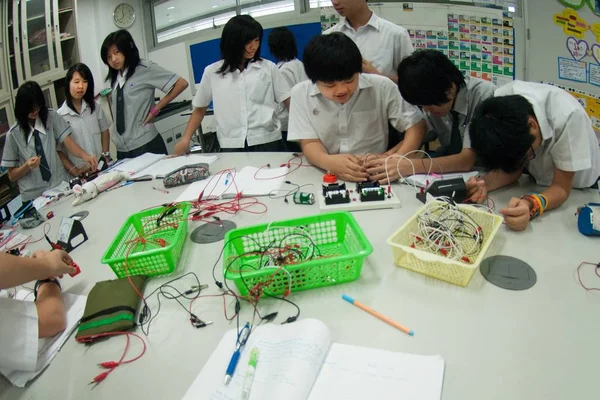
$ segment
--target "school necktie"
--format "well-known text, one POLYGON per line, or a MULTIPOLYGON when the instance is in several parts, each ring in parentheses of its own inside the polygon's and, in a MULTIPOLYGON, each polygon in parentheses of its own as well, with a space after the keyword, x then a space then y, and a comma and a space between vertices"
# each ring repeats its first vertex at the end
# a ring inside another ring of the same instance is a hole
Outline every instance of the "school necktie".
POLYGON ((42 177, 42 179, 46 182, 50 181, 52 175, 46 158, 42 143, 40 136, 40 132, 38 130, 34 130, 34 142, 36 153, 40 158, 40 166, 39 166, 42 177))
POLYGON ((450 142, 447 148, 446 155, 451 155, 458 154, 462 151, 463 145, 463 141, 460 134, 459 125, 459 117, 458 112, 451 110, 452 120, 452 129, 451 133, 450 142))
POLYGON ((123 91, 124 87, 117 84, 116 120, 116 128, 117 132, 121 135, 125 132, 125 108, 124 95, 123 91))

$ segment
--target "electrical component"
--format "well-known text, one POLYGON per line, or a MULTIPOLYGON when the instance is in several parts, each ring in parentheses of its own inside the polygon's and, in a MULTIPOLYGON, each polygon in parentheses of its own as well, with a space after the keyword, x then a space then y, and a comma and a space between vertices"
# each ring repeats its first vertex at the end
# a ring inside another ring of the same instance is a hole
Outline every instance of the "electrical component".
POLYGON ((467 198, 467 190, 465 182, 462 177, 436 180, 429 185, 425 192, 417 193, 416 198, 425 204, 427 193, 435 197, 446 197, 451 199, 457 203, 463 203, 467 198))
POLYGON ((324 199, 327 205, 349 203, 350 201, 350 197, 346 187, 345 183, 340 184, 336 183, 322 186, 324 199))
POLYGON ((315 203, 315 197, 313 193, 305 192, 296 192, 293 197, 293 200, 295 204, 311 205, 315 203))
POLYGON ((588 236, 600 236, 600 203, 589 203, 582 207, 578 208, 576 215, 578 216, 578 229, 581 234, 588 236))
POLYGON ((359 194, 359 197, 362 202, 377 201, 381 201, 385 200, 385 190, 380 186, 379 182, 373 182, 370 181, 366 182, 360 182, 356 184, 356 189, 359 194))

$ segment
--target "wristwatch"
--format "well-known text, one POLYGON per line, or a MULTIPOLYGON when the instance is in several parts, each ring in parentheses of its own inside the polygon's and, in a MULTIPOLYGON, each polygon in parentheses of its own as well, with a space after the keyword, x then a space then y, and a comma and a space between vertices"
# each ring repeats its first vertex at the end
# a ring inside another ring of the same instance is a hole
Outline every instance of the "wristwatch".
POLYGON ((101 156, 102 154, 102 157, 108 158, 106 157, 110 158, 111 156, 110 152, 102 152, 101 156))
POLYGON ((36 281, 34 288, 34 302, 35 300, 36 302, 38 293, 39 287, 45 283, 52 283, 56 284, 61 290, 61 286, 58 280, 54 278, 47 278, 49 279, 40 280, 36 281))

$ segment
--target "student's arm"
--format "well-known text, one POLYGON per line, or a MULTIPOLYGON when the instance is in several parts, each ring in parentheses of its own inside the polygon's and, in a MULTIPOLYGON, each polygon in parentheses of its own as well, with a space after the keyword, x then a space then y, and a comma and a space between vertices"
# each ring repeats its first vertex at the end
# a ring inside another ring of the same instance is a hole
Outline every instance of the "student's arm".
POLYGON ((354 182, 358 182, 365 181, 368 176, 364 169, 360 164, 360 160, 356 156, 349 154, 344 154, 330 155, 325 148, 319 139, 304 139, 299 141, 303 152, 311 164, 316 166, 322 169, 335 174, 342 180, 354 182))
POLYGON ((98 125, 100 129, 101 135, 101 145, 103 154, 110 151, 110 134, 109 130, 110 126, 110 123, 105 114, 100 104, 96 102, 97 117, 98 121, 98 125))
POLYGON ((72 174, 74 176, 78 176, 79 174, 77 170, 73 164, 63 152, 57 149, 57 153, 60 160, 64 168, 67 172, 68 174, 72 174))
POLYGON ((25 164, 18 167, 9 167, 8 172, 9 181, 13 182, 17 181, 29 173, 31 170, 39 167, 41 159, 39 156, 30 158, 25 164))
MULTIPOLYGON (((544 191, 541 194, 545 196, 548 201, 545 211, 560 207, 569 197, 575 172, 565 171, 555 168, 552 184, 544 191)), ((531 211, 535 206, 530 200, 519 198, 512 198, 506 208, 499 210, 504 216, 507 226, 514 230, 521 231, 527 228, 529 224, 531 211)))
POLYGON ((0 289, 4 289, 27 283, 32 281, 54 277, 75 272, 75 268, 70 266, 72 260, 66 252, 61 250, 55 250, 53 251, 39 251, 34 253, 34 257, 20 257, 0 252, 0 289))
POLYGON ((394 74, 388 75, 382 73, 369 61, 365 59, 363 59, 362 64, 362 71, 363 73, 380 75, 388 78, 391 80, 396 84, 398 83, 398 79, 397 75, 394 74))
POLYGON ((35 304, 38 316, 38 338, 49 338, 54 336, 63 331, 66 327, 66 321, 65 308, 62 296, 61 290, 56 284, 48 282, 40 285, 38 288, 37 297, 35 304))
POLYGON ((101 143, 102 151, 103 153, 111 151, 110 150, 110 136, 109 129, 105 129, 101 134, 101 143))
POLYGON ((204 117, 208 107, 195 107, 191 115, 187 125, 183 136, 180 140, 175 146, 174 151, 176 155, 183 155, 189 153, 190 149, 190 145, 191 139, 194 134, 201 125, 202 121, 204 117))
POLYGON ((182 78, 178 78, 171 90, 156 104, 154 106, 156 110, 154 113, 150 112, 147 117, 143 124, 147 124, 152 122, 160 110, 167 105, 187 88, 189 84, 186 80, 182 78))
POLYGON ((97 158, 93 155, 91 155, 86 152, 72 139, 70 135, 63 139, 62 145, 66 147, 68 151, 76 157, 80 158, 87 163, 92 171, 96 171, 98 163, 97 158))
POLYGON ((397 157, 385 157, 369 160, 366 165, 371 180, 376 180, 383 184, 388 184, 387 178, 384 161, 387 159, 387 167, 390 180, 392 182, 399 179, 398 171, 404 177, 412 175, 414 165, 414 173, 421 174, 431 172, 439 174, 457 172, 468 172, 473 168, 476 158, 475 152, 469 148, 464 148, 461 153, 454 155, 430 159, 426 157, 420 158, 411 158, 411 161, 397 157))
POLYGON ((288 111, 290 110, 291 102, 290 103, 290 98, 289 98, 285 100, 284 99, 283 103, 285 107, 286 107, 288 111))
POLYGON ((417 150, 421 148, 424 139, 427 132, 427 122, 423 119, 406 130, 405 133, 404 139, 393 148, 394 152, 391 154, 398 154, 403 155, 411 151, 417 150))
POLYGON ((286 79, 280 70, 274 65, 272 65, 271 76, 273 87, 273 92, 274 98, 276 103, 283 103, 288 110, 290 110, 290 95, 292 87, 290 83, 286 79))

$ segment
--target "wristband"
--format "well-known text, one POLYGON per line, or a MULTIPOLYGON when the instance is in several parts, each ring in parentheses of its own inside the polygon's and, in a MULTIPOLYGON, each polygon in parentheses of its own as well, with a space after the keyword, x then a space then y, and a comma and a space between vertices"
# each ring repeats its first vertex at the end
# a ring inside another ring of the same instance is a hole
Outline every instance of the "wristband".
POLYGON ((111 157, 111 156, 110 152, 106 151, 108 152, 103 152, 102 151, 101 156, 106 158, 107 157, 111 157))
POLYGON ((37 299, 38 292, 39 288, 40 287, 45 283, 52 283, 56 284, 61 290, 61 286, 57 279, 53 278, 49 278, 49 279, 40 280, 36 281, 34 288, 34 301, 38 300, 37 299))
POLYGON ((530 220, 532 220, 538 216, 539 214, 540 216, 540 211, 541 201, 537 199, 534 195, 529 194, 521 196, 521 199, 528 201, 532 206, 532 208, 530 211, 530 220))
POLYGON ((155 118, 160 112, 160 111, 154 104, 150 109, 150 114, 154 116, 155 118))

